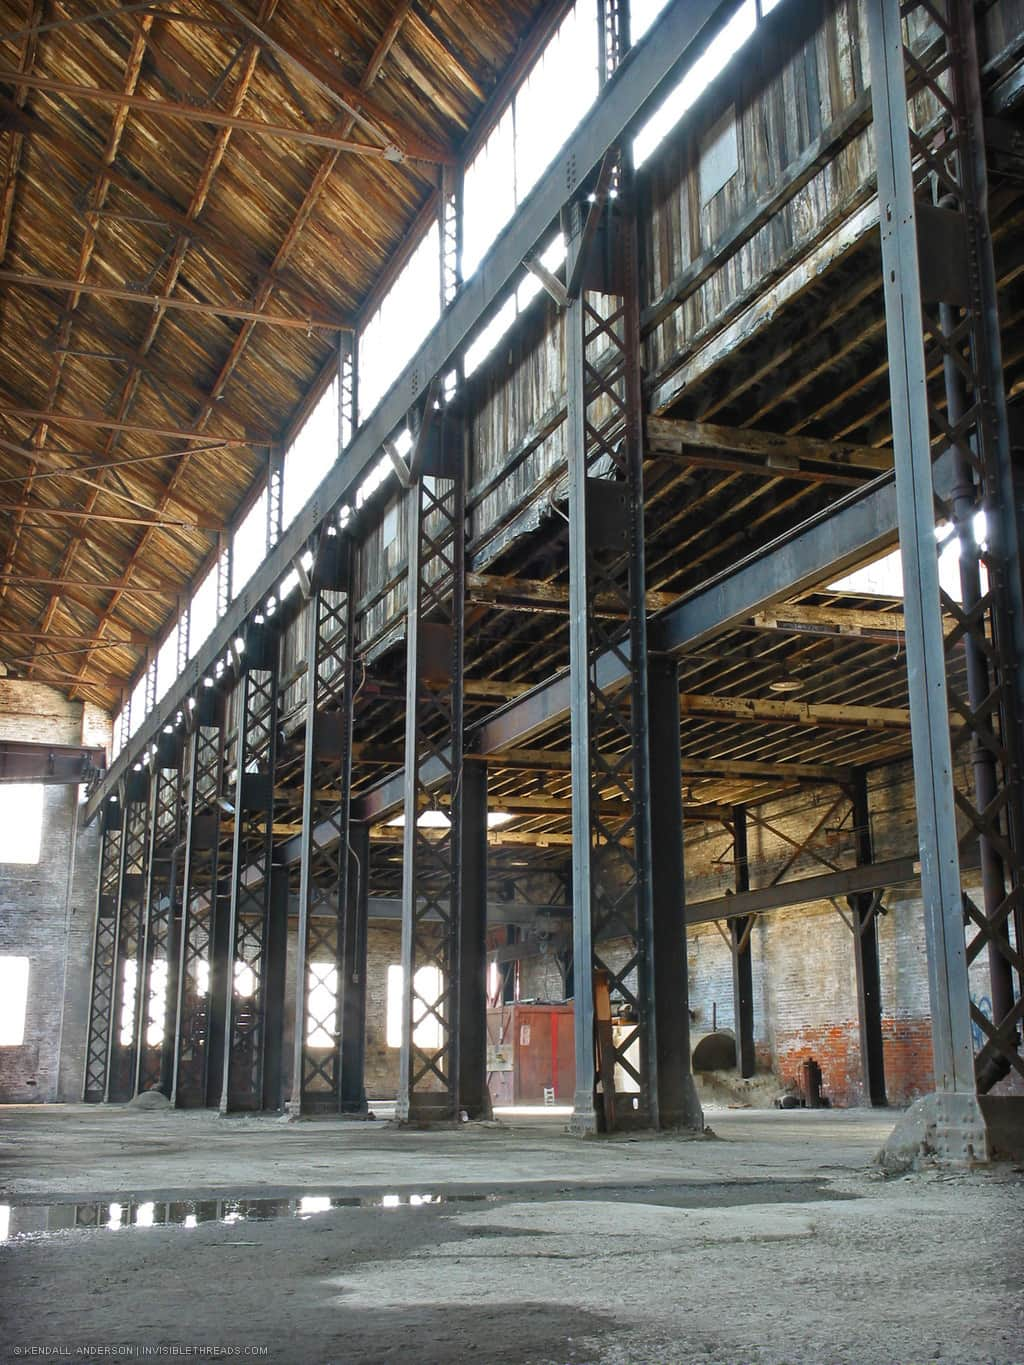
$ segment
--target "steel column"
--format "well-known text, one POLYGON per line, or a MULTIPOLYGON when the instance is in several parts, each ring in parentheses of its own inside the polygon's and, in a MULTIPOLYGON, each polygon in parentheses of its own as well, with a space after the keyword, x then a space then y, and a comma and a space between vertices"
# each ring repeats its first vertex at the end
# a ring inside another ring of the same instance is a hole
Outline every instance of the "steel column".
POLYGON ((487 913, 487 843, 488 779, 486 763, 469 762, 463 770, 462 911, 459 928, 458 976, 459 1002, 458 1014, 460 1033, 459 1107, 471 1118, 490 1117, 492 1112, 486 1074, 487 955, 486 950, 487 913))
MULTIPOLYGON (((877 922, 882 892, 876 891, 849 896, 847 902, 851 912, 854 943, 863 1097, 873 1107, 887 1106, 882 1025, 882 1009, 877 922)), ((851 793, 857 866, 871 866, 873 860, 867 778, 863 771, 857 771, 851 793)))
POLYGON ((224 992, 223 954, 216 953, 217 923, 224 924, 223 907, 217 907, 221 879, 220 856, 220 799, 223 783, 223 732, 220 700, 211 688, 201 690, 190 718, 191 727, 184 783, 185 843, 182 879, 182 905, 178 960, 172 1103, 179 1107, 198 1107, 215 1103, 220 1095, 224 992))
POLYGON ((271 960, 272 873, 273 851, 274 783, 277 750, 279 641, 275 632, 266 623, 252 625, 246 634, 236 689, 232 795, 233 825, 230 883, 231 892, 228 937, 228 971, 221 1111, 260 1110, 266 1106, 264 1064, 268 1038, 268 984, 273 967, 271 960))
POLYGON ((268 555, 273 551, 281 537, 283 526, 283 502, 284 450, 278 443, 268 448, 267 461, 267 503, 266 550, 268 555))
POLYGON ((135 1093, 159 1087, 165 1074, 165 1055, 173 1049, 173 1032, 167 1031, 168 999, 175 998, 172 965, 175 960, 175 864, 178 856, 181 821, 181 753, 175 735, 162 735, 150 784, 149 839, 141 964, 141 1006, 137 1020, 135 1093))
POLYGON ((341 1110, 341 1009, 344 928, 350 883, 347 870, 349 861, 353 706, 353 639, 352 546, 349 536, 324 537, 313 570, 314 591, 306 607, 306 700, 298 932, 296 965, 294 1049, 291 1097, 287 1108, 293 1115, 341 1110))
POLYGON ((1012 917, 1021 928, 1022 849, 1021 756, 1024 610, 987 200, 983 121, 971 0, 899 5, 898 0, 871 0, 869 26, 900 539, 904 578, 908 668, 937 1093, 950 1098, 941 1114, 948 1130, 947 1154, 961 1160, 984 1142, 975 1094, 1014 1066, 1024 1074, 1018 1043, 1024 1002, 1000 995, 1005 1014, 991 1022, 971 1003, 967 967, 984 948, 1021 971, 1021 953, 1010 946, 1006 926, 1012 917), (937 568, 932 444, 954 450, 960 478, 949 513, 962 538, 967 590, 962 606, 943 596, 941 604, 957 621, 944 643, 937 568), (948 724, 950 711, 996 765, 971 792, 955 788, 948 724), (985 909, 979 909, 961 887, 961 852, 980 840, 983 866, 998 854, 1010 885, 988 867, 985 909), (904 43, 903 20, 913 30, 928 23, 937 34, 927 67, 912 57, 904 43), (972 523, 975 510, 985 511, 987 591, 982 593, 972 523), (929 393, 928 374, 940 370, 958 374, 947 410, 948 385, 929 393), (978 1057, 973 1058, 972 1020, 986 1039, 978 1057), (907 106, 908 72, 915 86, 914 105, 907 106), (967 641, 967 689, 959 677, 967 641), (975 934, 965 946, 964 915, 975 934))
POLYGON ((149 772, 143 768, 131 772, 126 780, 123 843, 117 912, 117 944, 114 970, 112 1019, 109 1039, 105 1099, 109 1102, 126 1102, 135 1094, 137 1037, 136 1029, 141 1011, 142 995, 141 959, 149 846, 149 772))
POLYGON ((349 828, 348 846, 349 850, 348 877, 342 935, 341 1012, 341 1071, 340 1088, 342 1113, 364 1114, 368 1111, 365 1087, 365 1044, 367 944, 371 846, 369 824, 353 822, 349 828))
POLYGON ((652 655, 647 662, 651 734, 659 739, 650 752, 653 931, 651 940, 653 1009, 656 1017, 658 1109, 660 1126, 703 1131, 703 1117, 692 1073, 688 995, 682 780, 679 746, 680 720, 678 663, 674 659, 652 655))
MULTIPOLYGON (((571 715, 576 1086, 572 1130, 589 1133, 599 1126, 594 1028, 594 980, 605 981, 623 1024, 604 1061, 600 1121, 608 1127, 658 1126, 657 1031, 653 986, 650 792, 643 496, 643 411, 640 367, 638 242, 628 153, 612 149, 589 196, 578 193, 568 213, 567 281, 580 281, 566 313, 571 715), (604 687, 597 663, 606 654, 628 670, 629 688, 604 687), (600 813, 602 803, 613 797, 633 807, 630 821, 611 820, 600 813), (618 600, 620 611, 605 615, 593 609, 597 598, 618 600)), ((627 5, 602 0, 599 9, 602 81, 616 69, 629 45, 627 5)))
POLYGON ((431 445, 424 458, 422 475, 411 487, 408 498, 409 527, 405 765, 402 921, 403 1019, 397 1116, 403 1120, 456 1118, 459 1104, 459 984, 457 980, 462 892, 463 718, 463 643, 465 587, 465 481, 463 445, 444 406, 433 415, 431 445), (428 825, 419 823, 427 810, 441 811, 441 802, 449 823, 428 825), (444 777, 431 796, 426 775, 440 764, 444 777))
POLYGON ((99 868, 96 919, 92 960, 90 1003, 83 1096, 84 1102, 99 1103, 105 1098, 109 1044, 113 1020, 114 978, 117 944, 117 910, 123 848, 123 804, 116 794, 108 798, 103 808, 103 824, 99 868))
MULTIPOLYGON (((729 927, 732 957, 734 1008, 734 1027, 736 1039, 737 1066, 741 1076, 752 1077, 756 1071, 751 940, 756 914, 729 919, 729 927)), ((733 850, 736 893, 743 893, 750 889, 746 811, 743 806, 733 808, 732 821, 734 844, 733 850)))

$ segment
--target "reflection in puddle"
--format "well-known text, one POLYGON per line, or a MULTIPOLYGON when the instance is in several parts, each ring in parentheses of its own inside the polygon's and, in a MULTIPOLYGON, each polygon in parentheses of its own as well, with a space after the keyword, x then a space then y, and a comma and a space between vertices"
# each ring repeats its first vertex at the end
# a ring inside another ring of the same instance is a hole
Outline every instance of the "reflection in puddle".
POLYGON ((390 1193, 376 1196, 348 1196, 308 1195, 274 1198, 189 1200, 185 1201, 131 1200, 104 1202, 41 1204, 0 1204, 0 1242, 76 1229, 105 1231, 160 1226, 178 1226, 191 1230, 204 1223, 219 1222, 225 1225, 292 1216, 304 1221, 316 1215, 340 1208, 392 1208, 436 1206, 444 1204, 484 1202, 493 1197, 485 1194, 444 1195, 435 1193, 390 1193))

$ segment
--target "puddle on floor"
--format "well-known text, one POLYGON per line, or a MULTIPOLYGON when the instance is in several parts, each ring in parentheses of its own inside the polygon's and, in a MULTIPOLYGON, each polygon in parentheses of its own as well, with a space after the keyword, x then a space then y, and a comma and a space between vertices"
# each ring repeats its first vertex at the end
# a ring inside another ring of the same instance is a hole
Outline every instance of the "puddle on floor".
POLYGON ((173 1225, 187 1230, 206 1223, 232 1224, 288 1217, 306 1220, 318 1214, 341 1208, 421 1208, 452 1204, 483 1203, 496 1197, 485 1194, 443 1194, 426 1192, 361 1196, 300 1195, 294 1197, 218 1199, 177 1201, 133 1199, 46 1204, 0 1204, 0 1243, 80 1229, 104 1232, 173 1225))

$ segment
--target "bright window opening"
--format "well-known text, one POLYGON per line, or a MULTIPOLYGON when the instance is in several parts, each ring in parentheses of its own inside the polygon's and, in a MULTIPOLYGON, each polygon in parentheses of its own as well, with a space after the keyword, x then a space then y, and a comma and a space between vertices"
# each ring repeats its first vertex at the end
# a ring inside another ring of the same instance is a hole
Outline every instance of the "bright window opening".
MULTIPOLYGON (((904 595, 901 556, 898 548, 883 557, 828 585, 828 591, 860 596, 878 596, 891 599, 902 599, 904 595)), ((947 524, 936 528, 936 537, 942 543, 938 559, 940 588, 954 601, 961 602, 960 565, 960 541, 947 524)), ((979 546, 984 546, 986 531, 985 513, 981 511, 974 518, 974 534, 979 546)), ((981 590, 987 592, 987 574, 983 563, 981 569, 981 590)))
POLYGON ((374 409, 440 316, 440 237, 436 221, 428 230, 376 311, 360 334, 358 346, 359 383, 358 396, 360 421, 374 409))
POLYGON ((699 153, 699 175, 701 205, 707 205, 737 173, 739 168, 737 129, 735 106, 731 105, 701 139, 699 153))
POLYGON ((465 171, 463 275, 467 278, 477 269, 483 257, 592 104, 598 94, 598 48, 597 7, 588 0, 580 0, 562 22, 485 143, 465 171))
POLYGON ((267 550, 267 493, 265 489, 235 532, 232 542, 232 596, 237 597, 266 558, 267 550))
POLYGON ((146 1042, 148 1047, 159 1047, 163 1041, 165 1026, 165 1015, 167 1003, 168 964, 166 959, 155 959, 152 964, 150 976, 150 993, 147 1005, 146 1032, 146 1042))
POLYGON ((129 736, 134 736, 142 724, 146 716, 146 695, 147 669, 141 676, 131 694, 129 702, 130 710, 129 736))
POLYGON ((24 865, 37 865, 40 856, 43 812, 44 788, 41 783, 0 784, 0 863, 24 865))
POLYGON ((190 610, 189 646, 189 658, 194 657, 213 631, 217 618, 217 565, 207 573, 191 599, 190 610))
POLYGON ((332 1048, 336 1045, 338 1029, 338 969, 332 962, 311 962, 308 967, 306 1027, 306 1042, 310 1048, 332 1048))
POLYGON ((324 392, 286 453, 284 460, 284 480, 282 506, 283 525, 287 528, 312 495, 337 459, 339 442, 338 381, 336 377, 324 392))
POLYGON ((210 964, 207 959, 198 959, 195 964, 195 991, 198 996, 205 997, 209 994, 210 964))
POLYGON ((634 164, 640 167, 735 55, 754 32, 758 18, 756 0, 744 0, 735 14, 690 67, 682 79, 639 132, 633 143, 634 164))
MULTIPOLYGON (((415 1046, 429 1051, 440 1048, 443 1041, 443 1028, 437 1015, 442 1011, 443 975, 438 967, 426 965, 416 971, 413 981, 413 1031, 412 1040, 415 1046)), ((400 963, 388 966, 386 992, 386 1041, 388 1047, 399 1048, 402 1041, 403 992, 404 973, 400 963)))
MULTIPOLYGON (((508 298, 467 348, 464 358, 464 367, 467 377, 475 372, 509 331, 518 317, 544 287, 532 273, 526 273, 515 292, 508 298)), ((565 260, 566 248, 563 236, 559 233, 548 245, 539 258, 542 265, 553 274, 565 260)))
POLYGON ((29 972, 29 958, 20 956, 0 956, 0 1046, 18 1046, 23 1045, 26 1021, 29 972))
POLYGON ((254 971, 248 963, 236 960, 234 966, 234 989, 237 996, 243 998, 249 998, 254 994, 256 986, 256 979, 254 971))
POLYGON ((176 680, 178 675, 178 639, 180 622, 172 628, 157 656, 157 680, 156 693, 157 701, 162 699, 176 680))
POLYGON ((122 994, 119 1039, 121 1047, 129 1047, 133 1043, 135 1026, 136 1002, 137 962, 130 958, 124 961, 122 972, 122 994))

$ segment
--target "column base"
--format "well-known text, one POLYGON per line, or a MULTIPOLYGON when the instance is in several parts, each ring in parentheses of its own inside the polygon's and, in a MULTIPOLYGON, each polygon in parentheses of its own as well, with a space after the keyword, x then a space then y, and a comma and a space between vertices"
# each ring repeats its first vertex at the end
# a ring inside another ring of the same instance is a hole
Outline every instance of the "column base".
POLYGON ((963 1167, 986 1163, 990 1158, 985 1119, 976 1094, 961 1092, 936 1092, 918 1099, 903 1115, 877 1155, 876 1162, 893 1173, 919 1168, 928 1164, 963 1167))
POLYGON ((678 1095, 678 1103, 671 1108, 659 1107, 659 1125, 661 1129, 692 1132, 699 1134, 705 1131, 704 1115, 692 1072, 682 1078, 680 1088, 682 1093, 678 1095))
POLYGON ((401 1096, 396 1104, 395 1119, 400 1123, 421 1124, 452 1124, 458 1122, 459 1115, 451 1096, 441 1093, 424 1092, 414 1094, 404 1099, 401 1096))
POLYGON ((595 1107, 593 1091, 589 1088, 582 1091, 576 1091, 574 1098, 574 1109, 568 1125, 568 1130, 570 1134, 583 1137, 596 1135, 600 1130, 598 1115, 595 1107))

